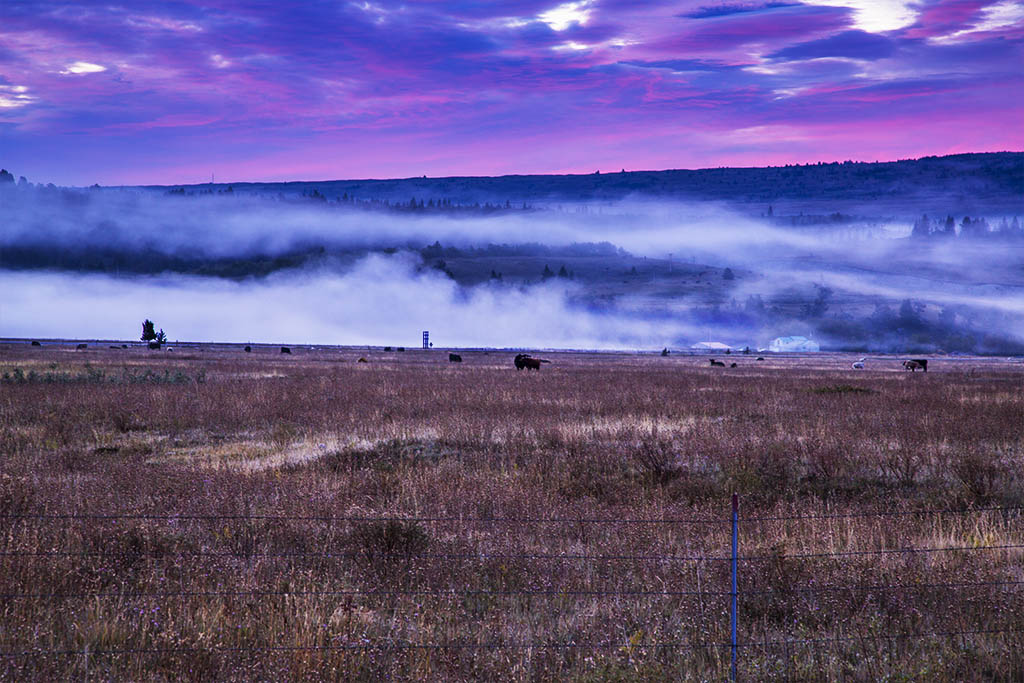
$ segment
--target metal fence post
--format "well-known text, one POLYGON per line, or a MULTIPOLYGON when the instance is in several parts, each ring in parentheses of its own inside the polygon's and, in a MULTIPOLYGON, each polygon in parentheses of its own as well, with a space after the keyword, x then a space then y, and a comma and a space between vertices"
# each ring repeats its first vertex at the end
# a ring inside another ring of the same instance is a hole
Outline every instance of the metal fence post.
POLYGON ((738 494, 732 493, 732 532, 731 555, 731 665, 730 680, 735 683, 737 676, 737 599, 738 533, 738 494))

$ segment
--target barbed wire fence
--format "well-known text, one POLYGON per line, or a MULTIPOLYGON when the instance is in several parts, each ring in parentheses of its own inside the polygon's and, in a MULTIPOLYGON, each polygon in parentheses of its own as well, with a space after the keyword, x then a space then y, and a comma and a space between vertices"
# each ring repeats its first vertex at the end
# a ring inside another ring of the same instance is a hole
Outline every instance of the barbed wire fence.
MULTIPOLYGON (((440 524, 468 527, 577 526, 663 527, 694 526, 731 532, 728 551, 721 554, 623 553, 533 553, 381 551, 373 553, 374 558, 432 563, 482 560, 621 565, 625 563, 655 563, 668 566, 684 563, 717 564, 728 567, 729 589, 709 590, 702 586, 686 590, 649 586, 626 588, 528 587, 481 589, 468 586, 328 589, 166 590, 101 590, 69 592, 54 590, 0 592, 0 603, 7 606, 26 601, 112 603, 121 606, 138 601, 240 597, 374 598, 412 596, 452 599, 487 596, 523 597, 670 598, 692 597, 704 601, 714 600, 729 606, 729 641, 681 639, 648 640, 604 638, 590 641, 508 640, 421 642, 389 638, 372 641, 322 644, 219 645, 90 649, 26 647, 27 643, 0 636, 0 661, 44 657, 67 658, 101 656, 187 655, 194 652, 257 653, 356 651, 586 650, 624 652, 684 652, 696 650, 729 652, 731 680, 736 680, 746 651, 785 650, 802 646, 821 648, 850 644, 998 636, 1020 636, 1024 630, 1018 622, 992 627, 846 633, 837 627, 829 637, 741 637, 744 616, 742 600, 753 598, 784 601, 800 595, 823 595, 952 593, 974 588, 994 589, 1012 613, 1024 607, 1019 589, 1024 579, 1006 578, 1001 580, 799 585, 757 589, 744 585, 744 578, 759 577, 758 565, 768 562, 844 561, 898 556, 921 557, 949 554, 1024 553, 1024 542, 957 544, 788 553, 741 554, 743 532, 759 525, 878 518, 963 516, 989 514, 999 516, 1017 532, 1022 532, 1023 506, 904 510, 810 515, 740 516, 738 497, 733 496, 731 518, 482 517, 375 515, 335 516, 236 514, 66 513, 0 513, 7 538, 0 547, 0 560, 8 571, 16 571, 19 562, 40 559, 106 558, 124 556, 123 547, 76 550, 57 548, 28 550, 19 547, 15 527, 38 525, 50 530, 74 523, 210 523, 299 522, 326 525, 369 523, 440 524)), ((173 564, 189 559, 219 558, 345 561, 367 556, 365 551, 323 549, 281 552, 256 552, 249 550, 193 550, 155 553, 148 559, 173 564)))

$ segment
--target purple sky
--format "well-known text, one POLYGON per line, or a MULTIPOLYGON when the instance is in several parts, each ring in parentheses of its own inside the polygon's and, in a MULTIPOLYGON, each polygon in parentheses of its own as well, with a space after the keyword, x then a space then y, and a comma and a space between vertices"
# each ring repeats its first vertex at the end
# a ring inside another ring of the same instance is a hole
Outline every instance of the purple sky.
POLYGON ((77 184, 204 183, 213 171, 220 181, 580 172, 775 164, 850 159, 870 161, 962 152, 1024 150, 1024 2, 1003 0, 821 0, 719 3, 604 0, 422 1, 154 2, 4 0, 0 5, 0 164, 33 181, 77 184))

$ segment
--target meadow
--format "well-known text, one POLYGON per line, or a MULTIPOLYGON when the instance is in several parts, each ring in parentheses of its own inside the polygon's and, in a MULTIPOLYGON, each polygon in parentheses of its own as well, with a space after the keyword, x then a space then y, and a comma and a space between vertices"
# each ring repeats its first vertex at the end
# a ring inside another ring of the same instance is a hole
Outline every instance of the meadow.
POLYGON ((1019 359, 934 356, 926 374, 904 372, 897 356, 872 357, 863 371, 850 370, 851 355, 730 356, 737 368, 710 367, 705 356, 557 352, 539 373, 513 369, 512 352, 461 351, 463 363, 448 363, 447 352, 278 348, 177 347, 172 351, 0 343, 0 678, 6 680, 321 680, 721 680, 729 677, 730 497, 740 495, 739 675, 742 680, 1019 680, 1024 677, 1024 364, 1019 359))

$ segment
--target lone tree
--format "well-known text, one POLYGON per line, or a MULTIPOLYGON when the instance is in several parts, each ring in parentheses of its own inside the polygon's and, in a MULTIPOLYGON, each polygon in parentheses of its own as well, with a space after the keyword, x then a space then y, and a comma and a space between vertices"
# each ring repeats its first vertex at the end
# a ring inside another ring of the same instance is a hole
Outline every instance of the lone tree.
POLYGON ((147 319, 142 322, 142 334, 140 339, 149 343, 150 348, 158 348, 164 343, 168 340, 165 333, 161 328, 158 333, 155 330, 155 325, 151 320, 147 319))

